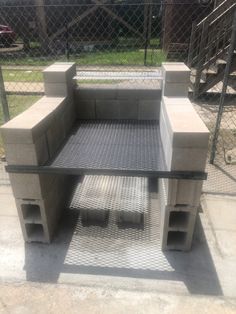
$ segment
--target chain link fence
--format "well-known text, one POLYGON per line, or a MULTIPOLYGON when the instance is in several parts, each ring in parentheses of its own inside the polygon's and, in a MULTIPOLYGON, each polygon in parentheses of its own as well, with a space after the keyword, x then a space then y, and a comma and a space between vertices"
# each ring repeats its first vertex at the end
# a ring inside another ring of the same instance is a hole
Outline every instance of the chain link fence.
MULTIPOLYGON (((87 71, 98 72, 128 72, 132 71, 138 74, 131 80, 116 80, 104 78, 78 79, 78 84, 110 84, 138 86, 148 84, 157 84, 156 80, 152 82, 139 78, 140 73, 156 71, 163 61, 183 61, 191 67, 190 97, 196 109, 211 132, 212 140, 218 132, 213 148, 215 152, 214 163, 226 166, 236 164, 236 88, 235 79, 236 61, 234 51, 230 63, 230 70, 226 80, 224 75, 229 61, 229 50, 232 45, 231 39, 235 4, 233 0, 215 1, 192 1, 188 0, 151 2, 147 1, 90 0, 92 1, 27 0, 15 1, 1 1, 0 12, 0 61, 10 114, 11 118, 24 110, 42 96, 44 91, 43 86, 42 69, 56 61, 71 61, 76 62, 78 75, 87 71), (216 121, 220 113, 221 119, 216 131, 216 121), (226 88, 222 105, 221 99, 225 84, 226 88)), ((209 145, 209 159, 212 152, 212 141, 209 145)), ((3 113, 0 112, 0 124, 3 123, 3 113)), ((0 141, 0 154, 3 147, 0 141)))

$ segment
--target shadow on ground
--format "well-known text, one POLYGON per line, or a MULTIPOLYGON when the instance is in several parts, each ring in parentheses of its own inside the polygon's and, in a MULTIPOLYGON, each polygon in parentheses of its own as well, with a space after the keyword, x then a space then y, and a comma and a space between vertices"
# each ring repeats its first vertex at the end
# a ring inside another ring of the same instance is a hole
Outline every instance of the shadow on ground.
POLYGON ((158 216, 156 225, 149 224, 145 226, 144 230, 135 231, 119 230, 112 226, 106 230, 104 227, 82 227, 78 211, 66 210, 62 218, 56 237, 51 245, 35 244, 25 244, 25 269, 28 281, 53 283, 57 282, 61 274, 83 274, 98 275, 157 280, 176 282, 182 282, 191 294, 212 295, 222 295, 222 291, 216 271, 205 236, 201 221, 198 218, 192 251, 187 253, 179 252, 162 252, 160 248, 158 216))

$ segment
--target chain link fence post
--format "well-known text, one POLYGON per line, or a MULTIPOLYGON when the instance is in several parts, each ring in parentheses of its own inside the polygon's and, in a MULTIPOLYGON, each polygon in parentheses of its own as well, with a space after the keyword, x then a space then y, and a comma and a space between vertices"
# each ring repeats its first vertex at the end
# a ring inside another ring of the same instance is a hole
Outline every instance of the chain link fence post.
POLYGON ((0 97, 2 106, 4 122, 6 122, 10 120, 10 117, 8 103, 7 99, 6 94, 4 83, 2 72, 2 69, 0 65, 0 97))
POLYGON ((224 109, 225 97, 226 97, 227 89, 229 78, 231 67, 231 66, 233 59, 234 52, 236 44, 236 11, 235 9, 232 27, 232 31, 229 50, 228 53, 227 63, 226 66, 223 81, 222 93, 221 94, 219 104, 219 109, 218 113, 215 127, 213 135, 211 152, 210 157, 210 164, 214 164, 215 157, 217 148, 217 144, 218 140, 222 117, 224 109))

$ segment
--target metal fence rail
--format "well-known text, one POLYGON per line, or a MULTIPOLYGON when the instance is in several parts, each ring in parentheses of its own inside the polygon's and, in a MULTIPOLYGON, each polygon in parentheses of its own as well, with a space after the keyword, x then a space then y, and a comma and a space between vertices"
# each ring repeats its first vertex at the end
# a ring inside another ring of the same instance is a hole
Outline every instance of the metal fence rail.
MULTIPOLYGON (((182 61, 189 65, 192 70, 189 94, 195 107, 210 130, 213 141, 209 147, 214 163, 231 165, 236 163, 236 108, 235 104, 236 88, 234 70, 236 71, 236 58, 233 50, 231 63, 229 59, 229 50, 232 45, 232 25, 235 4, 233 0, 223 0, 218 8, 214 8, 214 1, 192 1, 184 0, 174 1, 128 0, 121 1, 111 0, 53 0, 8 0, 1 1, 0 9, 0 27, 3 32, 0 38, 0 61, 3 79, 0 74, 1 103, 0 114, 0 124, 8 119, 7 102, 11 117, 24 110, 44 94, 42 69, 56 61, 76 61, 78 74, 77 80, 79 84, 116 84, 124 82, 129 85, 144 82, 155 85, 160 75, 160 64, 165 61, 182 61), (229 67, 226 74, 227 62, 229 67)), ((2 151, 0 139, 0 153, 2 151)))

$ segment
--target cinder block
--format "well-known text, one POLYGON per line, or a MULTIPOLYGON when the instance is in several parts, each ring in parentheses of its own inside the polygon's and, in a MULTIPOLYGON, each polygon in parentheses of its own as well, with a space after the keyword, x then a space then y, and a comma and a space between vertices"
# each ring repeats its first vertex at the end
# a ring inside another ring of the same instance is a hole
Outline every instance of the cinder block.
POLYGON ((144 223, 144 213, 137 211, 131 211, 119 210, 121 211, 117 211, 116 217, 118 226, 122 228, 125 227, 134 227, 132 226, 139 227, 143 227, 144 223))
POLYGON ((179 231, 188 232, 193 229, 195 221, 197 210, 196 206, 193 211, 186 211, 175 210, 175 208, 171 209, 172 210, 169 209, 167 213, 168 215, 167 222, 168 220, 168 230, 171 231, 179 231))
POLYGON ((119 101, 119 118, 122 119, 138 119, 138 102, 137 100, 129 99, 126 100, 124 99, 120 100, 119 101))
POLYGON ((50 193, 52 186, 61 178, 57 175, 52 175, 44 174, 42 175, 36 174, 10 173, 9 175, 12 189, 15 198, 28 199, 43 199, 48 197, 46 196, 50 193))
POLYGON ((70 104, 72 105, 67 106, 63 113, 62 118, 63 122, 63 126, 65 133, 66 136, 70 133, 77 118, 77 112, 76 112, 74 104, 70 104))
POLYGON ((167 166, 170 170, 183 171, 205 171, 208 149, 198 148, 173 148, 172 153, 172 158, 171 163, 167 166))
POLYGON ((49 157, 49 152, 45 134, 44 136, 43 134, 35 143, 36 144, 4 144, 7 163, 10 165, 29 165, 27 166, 36 165, 42 165, 46 163, 48 161, 49 157))
POLYGON ((116 88, 111 86, 109 89, 109 87, 105 88, 91 87, 84 87, 80 86, 75 89, 75 101, 77 105, 80 102, 78 101, 97 100, 109 100, 113 99, 113 100, 117 99, 117 90, 116 88))
POLYGON ((161 215, 160 232, 162 248, 164 250, 179 250, 186 251, 190 249, 191 247, 197 212, 197 206, 192 206, 180 204, 173 206, 167 204, 168 196, 168 192, 165 187, 164 179, 159 179, 159 199, 161 211, 161 215))
POLYGON ((98 209, 81 209, 80 212, 81 220, 83 225, 105 225, 108 223, 109 211, 110 210, 98 209))
POLYGON ((26 242, 35 242, 50 243, 51 240, 56 228, 61 215, 62 210, 65 208, 66 200, 66 191, 68 190, 71 183, 64 176, 60 176, 53 185, 46 198, 44 199, 16 199, 16 204, 23 234, 26 242))
POLYGON ((177 83, 189 83, 190 77, 190 69, 183 63, 179 62, 173 62, 167 63, 169 62, 165 63, 162 63, 162 68, 163 78, 165 82, 177 83))
POLYGON ((188 84, 186 83, 174 83, 166 82, 163 84, 162 95, 162 96, 175 97, 188 97, 188 84))
POLYGON ((63 83, 68 82, 68 83, 72 82, 72 80, 76 75, 76 65, 75 63, 71 63, 67 62, 69 63, 55 63, 47 68, 43 71, 44 82, 49 83, 63 83))
POLYGON ((36 140, 43 135, 50 125, 51 122, 54 117, 56 111, 65 105, 65 98, 57 98, 44 97, 41 99, 28 109, 21 114, 16 117, 5 124, 1 128, 1 132, 3 139, 4 143, 8 144, 12 144, 14 143, 19 144, 21 143, 26 144, 30 144, 35 143, 36 140))
POLYGON ((65 137, 66 132, 64 129, 63 119, 58 118, 60 117, 56 117, 52 120, 51 124, 46 133, 47 141, 48 145, 48 149, 50 158, 54 157, 59 148, 63 142, 65 137))
POLYGON ((139 120, 159 120, 160 102, 157 100, 139 100, 138 115, 139 120))
POLYGON ((73 86, 71 82, 70 84, 64 83, 44 83, 44 91, 46 96, 49 97, 68 97, 72 98, 73 92, 73 86))
POLYGON ((188 98, 179 98, 163 97, 161 105, 161 114, 163 119, 165 123, 172 142, 172 146, 180 148, 181 147, 201 147, 206 148, 208 145, 209 135, 209 131, 202 120, 197 113, 188 98))
POLYGON ((164 154, 168 170, 199 171, 204 171, 205 167, 208 150, 208 144, 209 132, 208 130, 197 114, 189 100, 184 98, 173 98, 163 97, 161 105, 160 120, 160 131, 164 154))
POLYGON ((98 86, 95 90, 95 94, 96 100, 108 100, 113 99, 113 100, 117 99, 117 88, 111 85, 112 86, 106 86, 106 88, 98 88, 98 86))
POLYGON ((146 89, 138 88, 121 88, 117 89, 117 99, 121 100, 122 99, 127 99, 146 100, 154 100, 161 99, 161 90, 157 88, 158 89, 154 89, 144 88, 146 89))
POLYGON ((96 115, 95 108, 96 103, 95 99, 90 99, 86 100, 81 100, 77 101, 77 113, 78 119, 95 119, 96 115))
POLYGON ((25 223, 25 225, 23 229, 24 231, 24 237, 26 242, 35 242, 46 243, 50 243, 50 239, 47 235, 47 233, 43 225, 39 223, 25 223))
POLYGON ((119 119, 119 113, 120 115, 119 106, 119 101, 117 100, 96 100, 96 118, 101 119, 119 119))
POLYGON ((166 197, 166 201, 168 205, 175 206, 187 205, 188 206, 199 206, 202 189, 203 182, 200 180, 188 180, 166 179, 162 179, 163 184, 165 185, 166 197))

